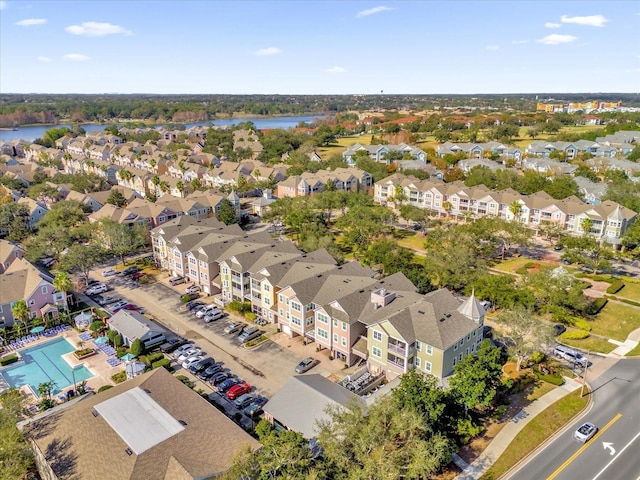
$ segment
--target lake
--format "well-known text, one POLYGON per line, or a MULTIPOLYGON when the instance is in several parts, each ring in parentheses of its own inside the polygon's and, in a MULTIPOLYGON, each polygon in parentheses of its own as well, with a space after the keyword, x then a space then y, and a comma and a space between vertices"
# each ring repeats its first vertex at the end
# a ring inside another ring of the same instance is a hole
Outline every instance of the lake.
MULTIPOLYGON (((310 123, 317 119, 326 118, 323 116, 287 116, 285 117, 274 117, 219 119, 212 121, 208 121, 185 124, 186 128, 197 126, 203 126, 210 123, 216 126, 234 125, 246 121, 250 121, 254 123, 257 129, 287 129, 295 127, 301 122, 310 123)), ((19 127, 19 130, 0 130, 0 142, 8 142, 14 140, 21 139, 30 142, 43 136, 46 130, 56 127, 70 127, 70 125, 61 123, 57 125, 38 125, 19 127)), ((103 124, 80 124, 87 131, 103 130, 107 126, 113 125, 113 123, 105 123, 103 124)))

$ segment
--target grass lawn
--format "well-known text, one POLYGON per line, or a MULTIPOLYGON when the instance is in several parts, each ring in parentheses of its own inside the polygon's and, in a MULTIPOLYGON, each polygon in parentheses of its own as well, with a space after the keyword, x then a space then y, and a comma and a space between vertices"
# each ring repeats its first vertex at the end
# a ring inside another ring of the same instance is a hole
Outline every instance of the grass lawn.
POLYGON ((640 344, 638 344, 635 348, 626 354, 627 358, 628 357, 640 356, 640 344))
POLYGON ((342 153, 350 146, 356 143, 359 143, 363 145, 371 145, 372 135, 370 134, 364 134, 366 135, 351 137, 344 137, 338 138, 336 142, 328 146, 318 148, 317 153, 324 158, 332 155, 336 153, 342 153))
POLYGON ((609 353, 615 349, 618 346, 603 339, 595 337, 586 337, 588 338, 577 340, 569 340, 563 339, 562 342, 570 346, 587 351, 596 352, 605 354, 609 353))
POLYGON ((625 279, 625 286, 615 295, 627 298, 637 301, 640 301, 640 283, 632 283, 625 279))
POLYGON ((495 463, 481 478, 481 480, 492 480, 497 479, 503 475, 519 461, 536 448, 545 440, 568 422, 587 405, 588 396, 580 398, 580 390, 578 389, 555 403, 530 421, 520 432, 505 451, 495 463))
POLYGON ((608 338, 611 338, 623 342, 632 331, 640 327, 640 309, 615 303, 610 301, 590 324, 592 325, 592 333, 608 338))
POLYGON ((556 263, 535 260, 525 257, 518 257, 516 258, 511 258, 503 261, 497 264, 494 268, 500 270, 507 272, 514 272, 529 263, 533 263, 542 267, 549 267, 553 268, 556 267, 556 263))
POLYGON ((411 235, 404 238, 398 239, 397 241, 400 246, 416 250, 420 252, 424 252, 424 244, 425 240, 424 236, 420 235, 421 236, 415 235, 411 235))

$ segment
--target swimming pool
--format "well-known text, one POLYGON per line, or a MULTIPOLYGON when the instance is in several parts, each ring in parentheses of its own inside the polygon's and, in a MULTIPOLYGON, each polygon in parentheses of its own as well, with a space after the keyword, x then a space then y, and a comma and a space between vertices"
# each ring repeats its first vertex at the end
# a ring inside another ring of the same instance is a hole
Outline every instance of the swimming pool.
POLYGON ((84 365, 78 366, 73 369, 61 356, 76 349, 64 338, 58 338, 33 347, 24 349, 19 352, 22 358, 20 363, 0 369, 0 374, 11 387, 17 388, 28 384, 37 396, 38 385, 50 381, 54 382, 54 388, 52 393, 58 393, 67 387, 72 386, 74 382, 79 383, 94 376, 84 365))

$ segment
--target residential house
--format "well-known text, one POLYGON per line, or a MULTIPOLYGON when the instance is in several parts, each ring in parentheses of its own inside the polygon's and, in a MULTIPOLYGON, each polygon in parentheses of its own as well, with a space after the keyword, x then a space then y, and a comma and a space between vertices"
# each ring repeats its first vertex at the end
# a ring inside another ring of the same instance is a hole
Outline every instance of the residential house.
POLYGON ((18 300, 24 300, 30 312, 30 318, 41 318, 47 315, 57 317, 59 308, 55 305, 60 305, 64 303, 64 294, 56 291, 52 283, 52 277, 37 268, 23 258, 16 258, 0 276, 0 322, 4 324, 3 326, 10 327, 15 321, 11 308, 18 300))
POLYGON ((552 176, 560 176, 569 174, 573 174, 578 167, 577 165, 548 158, 528 157, 523 160, 522 166, 523 170, 533 170, 539 173, 543 173, 552 176))
POLYGON ((349 146, 342 155, 345 162, 351 166, 355 165, 355 156, 358 151, 366 151, 371 159, 388 165, 392 162, 387 157, 390 151, 401 152, 405 156, 418 160, 426 162, 426 153, 422 150, 416 147, 413 147, 403 143, 396 145, 364 145, 357 143, 356 144, 349 146))
POLYGON ((35 454, 35 460, 41 478, 51 480, 78 478, 85 480, 104 480, 171 479, 192 480, 219 477, 230 469, 241 452, 258 450, 260 444, 225 415, 163 368, 158 368, 119 384, 99 394, 88 394, 55 407, 22 422, 18 426, 28 439, 35 454))
POLYGON ((574 180, 578 186, 579 190, 579 194, 583 201, 587 203, 596 205, 600 203, 606 193, 608 185, 603 182, 596 183, 582 176, 575 176, 574 180))
POLYGON ((20 247, 12 242, 0 238, 0 274, 4 273, 15 260, 24 258, 25 250, 20 247))
POLYGON ((257 215, 261 218, 268 210, 269 206, 277 200, 277 199, 273 197, 271 189, 265 189, 260 197, 250 202, 251 212, 252 214, 257 215))
POLYGON ((22 197, 17 200, 18 205, 19 204, 25 205, 29 209, 28 227, 31 228, 35 227, 37 224, 44 216, 48 210, 46 206, 40 202, 39 202, 28 197, 22 197))

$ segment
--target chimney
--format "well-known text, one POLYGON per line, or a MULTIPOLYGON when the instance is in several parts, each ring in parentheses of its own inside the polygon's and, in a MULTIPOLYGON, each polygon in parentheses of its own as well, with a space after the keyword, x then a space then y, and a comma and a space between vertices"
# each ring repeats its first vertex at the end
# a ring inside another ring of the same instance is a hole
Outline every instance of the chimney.
POLYGON ((394 300, 395 296, 395 292, 390 292, 384 288, 380 288, 371 292, 371 301, 374 305, 374 309, 382 308, 390 303, 394 300))

